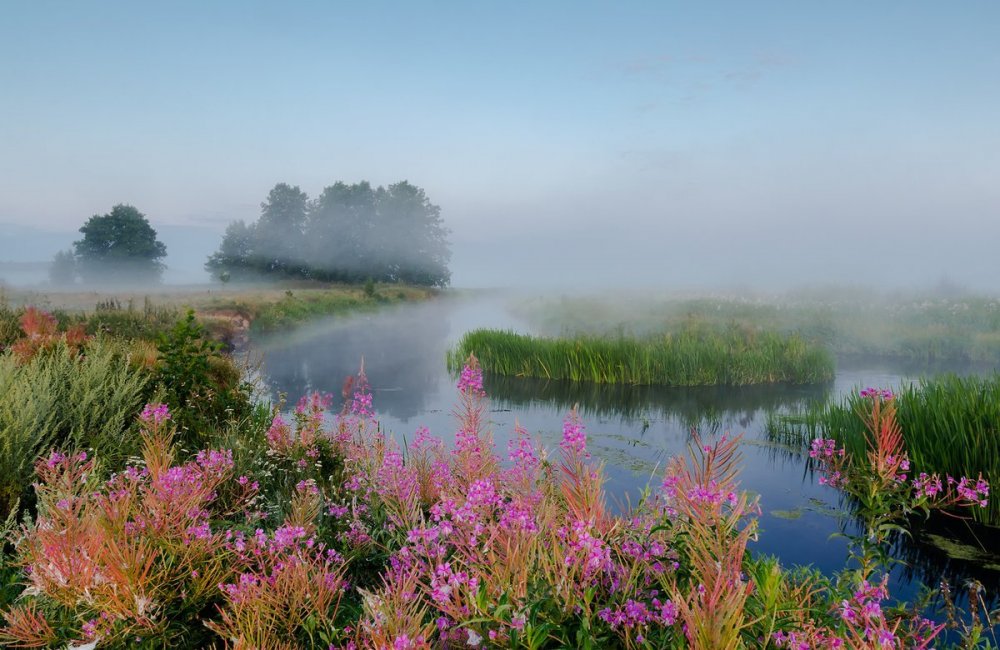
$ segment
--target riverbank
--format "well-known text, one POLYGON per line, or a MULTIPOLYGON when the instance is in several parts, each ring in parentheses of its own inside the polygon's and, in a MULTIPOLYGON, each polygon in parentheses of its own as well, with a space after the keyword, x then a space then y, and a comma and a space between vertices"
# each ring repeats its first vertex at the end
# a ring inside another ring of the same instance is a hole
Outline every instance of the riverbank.
POLYGON ((126 328, 134 330, 139 338, 146 338, 164 325, 171 324, 190 309, 215 339, 230 347, 242 344, 251 331, 270 332, 303 323, 313 318, 373 309, 390 304, 428 300, 440 294, 440 290, 406 285, 354 285, 302 282, 289 282, 270 285, 195 285, 141 289, 94 291, 40 291, 4 289, 0 294, 0 305, 12 313, 22 306, 35 305, 52 312, 63 319, 86 320, 90 329, 126 328))

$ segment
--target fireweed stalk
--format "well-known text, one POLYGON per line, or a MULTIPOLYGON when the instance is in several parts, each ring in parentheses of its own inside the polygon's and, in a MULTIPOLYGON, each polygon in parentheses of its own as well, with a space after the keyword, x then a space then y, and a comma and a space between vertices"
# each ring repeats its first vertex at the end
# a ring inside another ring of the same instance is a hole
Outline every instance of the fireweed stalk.
POLYGON ((904 524, 909 516, 919 512, 927 516, 933 510, 951 511, 961 507, 986 507, 990 487, 980 474, 976 479, 921 473, 913 478, 901 428, 896 419, 895 395, 887 389, 866 388, 860 393, 868 409, 858 414, 865 423, 867 451, 864 459, 853 458, 833 440, 818 438, 811 445, 810 456, 821 473, 820 483, 840 489, 854 499, 863 528, 861 534, 849 537, 851 557, 858 565, 852 573, 853 596, 841 602, 839 613, 847 632, 848 647, 898 648, 926 648, 944 627, 921 620, 886 620, 879 604, 889 597, 886 587, 891 559, 888 548, 890 535, 895 532, 907 533, 904 524))
POLYGON ((749 626, 744 611, 753 586, 742 571, 747 543, 756 536, 756 521, 752 516, 760 513, 757 501, 738 491, 736 480, 739 462, 738 439, 721 438, 715 445, 703 445, 696 435, 690 458, 673 460, 662 488, 676 513, 676 528, 684 534, 690 570, 688 584, 672 580, 668 589, 684 624, 685 635, 692 649, 732 650, 743 647, 742 630, 749 626))
MULTIPOLYGON (((169 413, 164 405, 149 405, 140 416, 143 464, 131 466, 105 482, 98 482, 94 461, 84 453, 66 454, 55 452, 37 464, 38 518, 24 531, 18 550, 28 584, 25 594, 32 599, 6 613, 8 624, 1 637, 13 646, 33 647, 29 633, 19 621, 40 617, 39 603, 45 605, 44 612, 64 625, 46 641, 115 643, 130 639, 157 639, 184 642, 204 636, 204 629, 194 616, 219 598, 217 586, 230 571, 231 558, 212 520, 232 514, 223 510, 216 493, 232 478, 232 454, 224 450, 204 450, 188 463, 175 464, 169 413)), ((234 485, 233 493, 240 496, 225 507, 240 511, 257 497, 253 484, 234 485)))

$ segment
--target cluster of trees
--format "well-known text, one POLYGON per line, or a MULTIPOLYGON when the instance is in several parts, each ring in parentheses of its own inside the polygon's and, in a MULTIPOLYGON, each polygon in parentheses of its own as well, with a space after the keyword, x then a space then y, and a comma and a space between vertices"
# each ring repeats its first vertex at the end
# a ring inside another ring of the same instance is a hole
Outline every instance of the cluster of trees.
POLYGON ((318 198, 311 200, 299 187, 281 183, 276 185, 262 204, 260 217, 255 223, 234 222, 228 228, 218 251, 209 258, 205 269, 222 279, 257 279, 265 277, 299 277, 330 281, 355 282, 369 280, 444 287, 450 282, 448 230, 443 225, 439 207, 431 203, 421 188, 403 181, 383 187, 373 187, 367 182, 349 184, 338 182, 324 189, 318 198))
MULTIPOLYGON (((262 204, 260 217, 249 225, 242 221, 231 223, 217 252, 209 257, 205 268, 222 280, 294 277, 343 282, 398 282, 428 286, 447 286, 450 280, 448 231, 443 225, 439 207, 431 203, 422 189, 404 181, 386 186, 372 187, 367 181, 348 185, 340 181, 326 188, 314 201, 298 187, 282 183, 276 185, 262 204)), ((131 205, 118 204, 108 214, 92 216, 80 229, 84 239, 75 242, 73 249, 57 253, 49 269, 53 285, 70 285, 80 276, 86 283, 144 283, 160 281, 166 249, 144 214, 131 205)))
POLYGON ((56 254, 50 267, 50 280, 57 285, 68 285, 74 283, 78 274, 86 283, 131 283, 158 282, 165 267, 161 260, 166 256, 166 246, 157 239, 157 234, 143 213, 131 205, 118 204, 108 214, 92 216, 79 230, 85 236, 74 244, 72 250, 61 251, 56 254))

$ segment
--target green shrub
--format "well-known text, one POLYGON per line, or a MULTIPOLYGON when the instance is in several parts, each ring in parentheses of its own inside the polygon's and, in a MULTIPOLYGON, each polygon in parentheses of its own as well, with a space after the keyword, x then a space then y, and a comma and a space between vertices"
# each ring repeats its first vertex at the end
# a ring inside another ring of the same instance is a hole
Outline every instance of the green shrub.
POLYGON ((32 481, 35 459, 51 447, 91 449, 99 453, 105 462, 118 463, 139 448, 131 433, 131 426, 143 405, 151 396, 150 375, 131 367, 128 357, 128 349, 123 343, 100 337, 88 345, 85 355, 79 357, 70 354, 62 341, 51 350, 21 365, 11 353, 0 354, 0 514, 7 514, 19 499, 28 499, 27 489, 32 481))
POLYGON ((157 345, 160 357, 156 367, 155 378, 163 394, 163 399, 177 415, 179 442, 183 448, 192 450, 207 442, 211 433, 229 419, 242 417, 248 413, 251 407, 248 387, 242 383, 242 374, 230 358, 221 354, 222 345, 209 338, 204 327, 197 322, 192 311, 188 311, 186 317, 180 320, 166 333, 160 336, 157 345))
POLYGON ((0 350, 5 349, 15 342, 22 334, 19 321, 20 313, 3 305, 0 305, 0 350))

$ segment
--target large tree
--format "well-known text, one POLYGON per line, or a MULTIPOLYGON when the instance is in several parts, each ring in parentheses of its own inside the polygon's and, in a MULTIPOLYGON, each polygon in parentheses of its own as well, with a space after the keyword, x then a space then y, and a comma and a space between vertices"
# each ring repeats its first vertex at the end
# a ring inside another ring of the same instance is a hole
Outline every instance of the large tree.
POLYGON ((237 221, 228 228, 219 250, 209 258, 205 268, 220 277, 289 276, 358 283, 369 279, 385 282, 401 282, 433 286, 445 286, 450 282, 448 231, 443 224, 439 207, 431 203, 422 189, 404 181, 385 187, 373 188, 367 181, 351 184, 339 182, 325 188, 313 203, 298 187, 278 183, 270 192, 257 222, 249 225, 237 221))
POLYGON ((379 280, 381 274, 374 268, 378 265, 371 253, 372 231, 378 218, 375 198, 376 192, 367 181, 349 185, 340 181, 325 188, 313 205, 306 229, 306 238, 309 242, 308 261, 314 275, 323 279, 352 282, 363 281, 367 276, 379 280))
POLYGON ((387 280, 421 285, 446 286, 450 280, 448 265, 451 254, 447 239, 448 231, 444 226, 440 214, 440 208, 429 201, 423 190, 405 181, 380 188, 376 194, 377 209, 379 216, 372 239, 371 248, 380 265, 384 267, 383 274, 387 280))
POLYGON ((61 287, 71 285, 75 282, 76 270, 76 259, 71 250, 57 252, 54 257, 49 269, 49 276, 51 284, 61 287))
POLYGON ((257 277, 258 272, 253 262, 255 239, 254 225, 248 226, 241 220, 232 223, 228 226, 219 249, 209 257, 205 267, 207 271, 220 278, 247 279, 252 279, 257 277))
POLYGON ((303 259, 303 229, 306 223, 308 207, 308 195, 297 186, 279 183, 270 192, 266 200, 261 205, 261 215, 253 229, 253 253, 258 259, 254 261, 264 272, 293 274, 297 273, 301 267, 303 259))
POLYGON ((113 207, 110 213, 92 216, 79 230, 85 236, 74 244, 80 274, 86 282, 110 282, 159 281, 164 266, 161 261, 166 255, 166 246, 157 239, 157 234, 144 215, 131 205, 120 204, 113 207))

